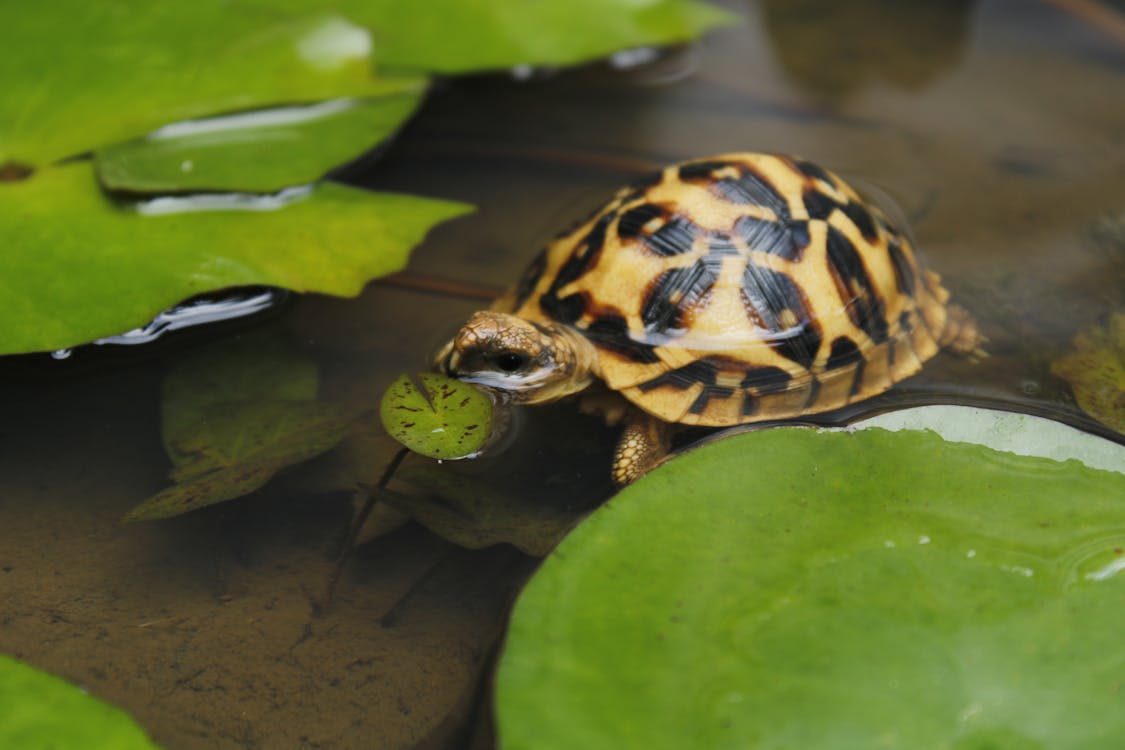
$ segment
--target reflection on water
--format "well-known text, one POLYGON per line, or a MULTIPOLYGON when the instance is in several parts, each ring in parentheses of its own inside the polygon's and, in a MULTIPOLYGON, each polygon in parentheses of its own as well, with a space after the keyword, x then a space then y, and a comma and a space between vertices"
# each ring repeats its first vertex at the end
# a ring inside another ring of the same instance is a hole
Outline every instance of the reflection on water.
POLYGON ((906 3, 894 0, 855 0, 845 3, 827 3, 822 0, 761 0, 760 11, 763 25, 768 33, 775 56, 794 83, 814 95, 830 98, 843 98, 866 86, 882 83, 909 90, 921 90, 960 63, 967 47, 974 0, 926 0, 906 3))
MULTIPOLYGON (((1113 37, 1050 4, 999 0, 936 3, 731 2, 747 16, 746 25, 716 33, 694 51, 621 72, 606 64, 520 83, 503 76, 444 81, 391 150, 340 175, 370 187, 466 200, 480 206, 477 214, 438 229, 411 260, 412 284, 375 284, 355 301, 306 296, 256 327, 276 329, 317 366, 318 396, 358 414, 375 408, 383 389, 402 371, 421 368, 450 330, 483 304, 476 290, 502 287, 514 280, 546 238, 605 202, 616 186, 655 166, 707 154, 749 150, 795 153, 883 191, 904 208, 920 251, 989 335, 989 358, 978 364, 943 355, 885 395, 845 416, 903 405, 949 401, 1002 405, 1097 430, 1049 368, 1078 333, 1124 305, 1125 267, 1117 222, 1125 208, 1125 99, 1125 51, 1113 37)), ((418 523, 406 523, 363 546, 346 562, 330 608, 317 610, 350 523, 353 497, 376 478, 389 456, 355 442, 282 476, 251 497, 160 523, 119 527, 121 514, 165 485, 169 463, 160 441, 163 375, 200 342, 197 336, 136 360, 101 356, 93 372, 77 356, 46 371, 0 364, 5 422, 0 432, 2 649, 68 677, 132 712, 168 747, 464 747, 474 735, 488 748, 486 725, 475 734, 470 724, 511 597, 532 559, 510 545, 465 551, 418 523)), ((478 541, 485 494, 546 499, 551 511, 506 536, 537 552, 542 529, 605 495, 612 433, 587 416, 545 413, 532 417, 514 450, 473 466, 415 462, 391 488, 427 498, 427 526, 478 541)), ((1080 566, 1083 576, 1106 570, 1100 557, 1080 566)))

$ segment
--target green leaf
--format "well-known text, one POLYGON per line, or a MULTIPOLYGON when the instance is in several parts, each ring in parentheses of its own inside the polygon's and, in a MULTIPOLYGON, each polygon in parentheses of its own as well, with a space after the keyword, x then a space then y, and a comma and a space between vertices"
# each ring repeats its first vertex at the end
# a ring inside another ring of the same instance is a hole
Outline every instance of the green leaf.
POLYGON ((561 503, 548 488, 534 492, 527 492, 535 478, 525 482, 519 490, 497 485, 495 477, 477 477, 452 471, 434 471, 434 466, 406 461, 395 476, 395 489, 387 492, 383 498, 388 505, 412 518, 446 540, 470 549, 479 549, 507 542, 529 555, 545 556, 591 509, 579 503, 561 503))
POLYGON ((1095 326, 1077 336, 1074 341, 1074 351, 1054 362, 1051 367, 1052 373, 1066 380, 1070 386, 1080 407, 1092 417, 1119 432, 1125 433, 1125 313, 1113 313, 1104 324, 1095 326))
POLYGON ((389 386, 381 401, 380 416, 384 427, 391 436, 412 451, 428 457, 442 459, 461 459, 478 453, 491 438, 493 410, 492 400, 483 392, 469 384, 435 373, 422 373, 415 375, 402 375, 389 386))
POLYGON ((0 81, 0 164, 12 160, 38 167, 71 155, 142 135, 167 123, 224 112, 350 96, 367 96, 402 90, 404 81, 382 81, 373 76, 370 33, 342 16, 323 10, 300 8, 261 7, 210 0, 189 3, 144 3, 122 0, 93 3, 59 0, 46 5, 5 2, 0 10, 0 81))
POLYGON ((164 124, 226 112, 352 96, 374 96, 403 89, 403 81, 375 78, 372 68, 373 57, 385 66, 452 73, 526 65, 565 65, 604 56, 622 48, 683 42, 720 23, 731 22, 731 14, 692 0, 540 0, 514 3, 507 0, 431 0, 422 6, 391 0, 229 2, 205 0, 188 4, 108 0, 96 3, 58 0, 45 6, 7 2, 0 9, 0 81, 0 165, 12 161, 38 167, 69 156, 140 136, 164 124))
POLYGON ((0 741, 0 746, 25 750, 55 750, 61 748, 85 748, 91 750, 151 750, 157 747, 125 713, 88 695, 81 689, 9 657, 0 655, 0 741))
POLYGON ((318 378, 315 364, 291 351, 282 340, 262 335, 235 338, 219 342, 181 361, 165 378, 162 408, 162 431, 165 447, 174 467, 170 477, 175 484, 145 501, 127 514, 124 521, 156 520, 244 496, 264 485, 281 470, 330 450, 343 439, 355 418, 345 415, 337 405, 317 400, 318 378))
MULTIPOLYGON (((177 453, 175 445, 186 434, 198 431, 196 425, 206 421, 209 412, 221 413, 228 404, 236 403, 316 401, 318 395, 319 375, 315 362, 295 351, 290 343, 282 337, 267 331, 220 340, 179 359, 163 380, 161 406, 161 430, 166 452, 178 467, 190 459, 177 453)), ((232 455, 237 451, 231 446, 226 449, 232 455)))
POLYGON ((143 138, 97 150, 95 160, 99 180, 109 189, 139 192, 210 191, 234 190, 254 192, 273 192, 292 185, 317 181, 329 168, 337 166, 390 137, 420 104, 424 88, 414 84, 411 89, 379 98, 334 100, 306 106, 261 110, 240 115, 212 118, 168 126, 143 138))
MULTIPOLYGON (((91 189, 91 167, 88 162, 37 171, 28 181, 0 184, 0 235, 5 238, 6 271, 0 296, 0 317, 6 324, 0 334, 0 354, 66 348, 143 325, 160 311, 198 293, 232 286, 268 285, 347 296, 357 294, 368 280, 402 268, 410 251, 433 225, 471 210, 463 204, 385 193, 374 193, 327 182, 294 194, 285 207, 268 210, 269 202, 258 204, 258 210, 209 210, 141 216, 91 189)), ((148 203, 150 212, 177 205, 172 198, 148 203)))
POLYGON ((332 448, 344 438, 353 420, 331 404, 307 401, 262 401, 221 404, 202 412, 198 423, 178 434, 169 444, 170 452, 180 464, 170 473, 175 485, 156 494, 129 512, 122 520, 127 522, 162 519, 241 497, 263 486, 282 469, 314 457, 332 448))
POLYGON ((508 0, 427 0, 422 13, 418 6, 396 0, 359 0, 344 4, 347 13, 372 29, 375 42, 374 53, 380 65, 450 74, 528 66, 564 66, 597 59, 622 49, 683 43, 718 25, 733 23, 737 17, 714 6, 692 0, 537 0, 533 2, 512 2, 508 0))
MULTIPOLYGON (((675 459, 620 493, 568 537, 548 559, 517 604, 497 679, 498 730, 504 750, 567 748, 1024 748, 1108 750, 1125 746, 1125 645, 1120 637, 1125 585, 1125 447, 1109 445, 1117 472, 947 440, 920 425, 957 429, 960 418, 969 418, 988 442, 1005 435, 1007 415, 951 408, 912 419, 915 429, 827 431, 792 426, 734 435, 675 459)), ((1045 420, 1026 417, 1019 421, 1021 450, 1032 451, 1034 443, 1087 442, 1093 439, 1045 420)))

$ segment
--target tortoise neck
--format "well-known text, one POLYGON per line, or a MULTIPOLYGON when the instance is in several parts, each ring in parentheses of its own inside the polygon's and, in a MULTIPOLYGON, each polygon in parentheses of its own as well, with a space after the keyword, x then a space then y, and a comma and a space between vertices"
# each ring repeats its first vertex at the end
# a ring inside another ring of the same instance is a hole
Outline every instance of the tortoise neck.
POLYGON ((544 387, 537 401, 550 401, 565 397, 583 390, 589 386, 596 375, 597 361, 597 350, 591 342, 574 328, 557 323, 551 323, 544 326, 554 342, 554 354, 556 373, 552 385, 544 387))

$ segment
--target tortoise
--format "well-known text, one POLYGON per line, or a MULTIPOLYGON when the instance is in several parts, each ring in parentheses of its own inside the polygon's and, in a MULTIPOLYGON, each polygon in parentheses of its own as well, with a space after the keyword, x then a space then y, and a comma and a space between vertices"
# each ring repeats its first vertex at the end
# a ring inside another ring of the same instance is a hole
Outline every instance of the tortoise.
POLYGON ((489 309, 475 313, 438 355, 438 364, 450 376, 504 393, 515 403, 541 404, 582 392, 581 409, 624 425, 611 470, 617 484, 629 484, 665 458, 675 424, 719 427, 819 413, 874 396, 915 373, 944 346, 966 355, 981 355, 982 336, 968 311, 951 303, 938 275, 923 268, 905 233, 836 174, 801 158, 760 153, 733 153, 676 164, 621 190, 599 211, 558 236, 539 253, 517 284, 489 309))

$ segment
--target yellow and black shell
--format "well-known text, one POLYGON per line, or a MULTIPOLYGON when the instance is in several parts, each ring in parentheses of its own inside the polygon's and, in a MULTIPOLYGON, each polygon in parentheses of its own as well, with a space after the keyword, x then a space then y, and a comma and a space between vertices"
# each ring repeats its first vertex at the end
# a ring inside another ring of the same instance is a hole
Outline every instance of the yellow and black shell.
POLYGON ((691 161, 667 168, 639 184, 623 189, 597 214, 554 240, 535 260, 520 283, 493 308, 534 321, 555 321, 575 328, 595 345, 598 356, 595 371, 605 384, 645 411, 667 422, 718 426, 822 412, 871 396, 918 371, 950 336, 948 296, 937 275, 922 269, 907 236, 838 176, 807 161, 780 155, 738 153, 691 161))

